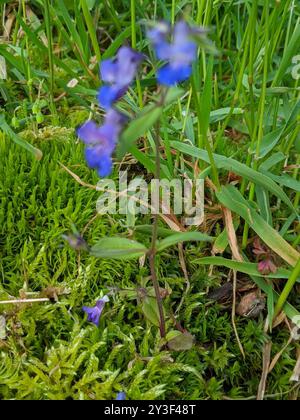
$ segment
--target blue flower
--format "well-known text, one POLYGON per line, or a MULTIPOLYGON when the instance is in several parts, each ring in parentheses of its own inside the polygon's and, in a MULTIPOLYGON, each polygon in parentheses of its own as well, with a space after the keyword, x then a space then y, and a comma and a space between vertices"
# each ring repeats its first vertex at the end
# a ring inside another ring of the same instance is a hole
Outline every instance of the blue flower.
POLYGON ((122 114, 112 108, 107 114, 103 125, 99 126, 92 121, 89 121, 84 124, 77 130, 77 134, 80 138, 87 146, 85 153, 86 160, 90 168, 98 170, 97 171, 100 177, 105 177, 111 174, 112 168, 112 155, 115 149, 120 132, 126 119, 122 114))
POLYGON ((97 301, 95 306, 93 307, 88 307, 84 306, 82 309, 87 313, 88 317, 88 321, 94 323, 97 327, 99 324, 100 317, 105 305, 105 303, 109 301, 109 299, 107 295, 105 295, 105 296, 97 301))
POLYGON ((172 43, 168 42, 168 35, 170 35, 167 24, 161 23, 155 28, 148 31, 148 37, 153 44, 158 58, 167 62, 158 72, 157 76, 159 83, 168 86, 172 86, 189 78, 192 71, 192 63, 197 59, 197 45, 193 37, 200 36, 205 32, 202 28, 191 28, 185 21, 180 21, 174 27, 172 43))
POLYGON ((116 400, 126 400, 126 393, 124 392, 119 392, 116 397, 116 400))
POLYGON ((134 78, 139 64, 143 58, 143 55, 126 46, 124 46, 119 49, 115 59, 108 59, 101 62, 100 69, 101 78, 103 82, 108 83, 100 88, 97 98, 100 104, 104 109, 108 109, 118 100, 123 96, 134 78))
POLYGON ((162 43, 165 42, 170 31, 170 26, 168 22, 162 21, 160 22, 159 22, 153 27, 147 31, 147 35, 149 39, 153 44, 157 46, 162 43))
POLYGON ((122 97, 125 93, 127 89, 127 87, 121 87, 117 85, 103 85, 99 90, 97 97, 99 103, 104 109, 108 109, 112 107, 112 105, 122 97))

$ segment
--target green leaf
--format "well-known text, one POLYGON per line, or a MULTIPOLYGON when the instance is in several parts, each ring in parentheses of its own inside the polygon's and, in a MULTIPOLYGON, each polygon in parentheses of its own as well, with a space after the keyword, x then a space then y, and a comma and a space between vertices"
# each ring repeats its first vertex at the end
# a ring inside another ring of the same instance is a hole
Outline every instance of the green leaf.
POLYGON ((275 175, 272 173, 268 171, 262 171, 265 175, 270 177, 271 178, 275 181, 282 185, 283 185, 288 188, 292 189, 298 192, 300 192, 300 182, 296 179, 292 178, 292 177, 286 174, 280 175, 282 176, 275 175))
MULTIPOLYGON (((265 157, 276 145, 279 141, 283 134, 285 129, 285 127, 280 127, 271 132, 266 134, 262 139, 261 144, 259 156, 261 158, 265 157)), ((256 147, 256 143, 250 150, 251 153, 255 153, 256 147)))
POLYGON ((179 333, 180 334, 176 334, 173 339, 172 337, 168 342, 168 348, 171 350, 175 351, 179 351, 190 350, 192 347, 194 343, 195 339, 193 335, 192 336, 189 332, 179 333))
POLYGON ((58 6, 58 12, 62 17, 73 39, 73 42, 76 43, 77 47, 83 54, 84 50, 81 40, 81 37, 80 37, 76 28, 76 25, 74 21, 70 15, 65 4, 63 0, 57 0, 58 6))
POLYGON ((153 324, 158 327, 159 327, 160 323, 160 320, 159 311, 156 299, 152 297, 146 296, 144 296, 142 302, 142 310, 146 318, 153 324))
POLYGON ((0 128, 11 140, 31 153, 32 153, 37 160, 41 160, 43 155, 42 151, 36 148, 24 140, 13 131, 6 122, 4 117, 5 116, 0 114, 0 128))
MULTIPOLYGON (((226 108, 221 108, 210 112, 210 122, 211 124, 223 120, 231 113, 231 115, 242 115, 244 112, 245 111, 241 108, 235 108, 233 109, 229 107, 224 107, 226 108)), ((195 121, 196 123, 196 118, 195 121)))
POLYGON ((281 152, 277 152, 273 154, 267 159, 259 166, 259 170, 263 172, 263 171, 267 171, 272 168, 272 167, 285 160, 286 158, 286 156, 281 152))
POLYGON ((272 226, 273 223, 272 214, 270 206, 269 193, 266 189, 258 185, 255 192, 256 194, 257 200, 257 204, 259 208, 260 212, 260 214, 268 224, 272 226))
MULTIPOLYGON (((134 227, 136 232, 141 232, 151 236, 153 232, 153 226, 151 225, 139 225, 134 227)), ((161 227, 158 227, 158 236, 161 237, 165 237, 170 236, 175 234, 175 230, 174 232, 173 230, 161 227)))
MULTIPOLYGON (((147 131, 151 129, 158 120, 162 114, 163 110, 163 106, 156 104, 150 104, 149 106, 145 107, 141 114, 137 118, 130 122, 127 128, 123 132, 118 146, 117 155, 120 160, 123 157, 125 153, 129 151, 134 144, 136 140, 147 133, 147 131)), ((169 90, 167 94, 164 102, 164 106, 169 105, 181 96, 183 92, 182 90, 175 87, 169 90)))
POLYGON ((147 112, 143 113, 139 117, 132 121, 122 134, 117 152, 117 155, 120 160, 123 157, 125 153, 129 151, 131 147, 137 139, 144 135, 149 129, 151 129, 160 117, 162 113, 163 108, 161 106, 153 105, 151 109, 147 109, 147 112))
POLYGON ((112 43, 106 50, 103 54, 102 57, 102 59, 106 59, 111 57, 115 55, 115 54, 118 49, 131 34, 131 28, 129 25, 127 28, 116 37, 112 43))
POLYGON ((219 200, 223 205, 232 211, 240 215, 267 245, 282 258, 291 265, 295 266, 300 258, 300 254, 286 241, 282 237, 278 232, 274 229, 259 215, 256 212, 238 190, 231 185, 223 186, 220 191, 216 193, 219 200))
POLYGON ((299 22, 295 27, 295 28, 294 32, 285 49, 283 53, 282 59, 272 84, 272 87, 279 84, 282 80, 287 70, 291 64, 292 58, 299 53, 300 37, 300 27, 299 22))
POLYGON ((147 248, 143 244, 126 238, 112 237, 111 238, 107 237, 100 240, 90 249, 90 254, 96 257, 106 258, 111 259, 120 259, 127 260, 141 257, 147 252, 147 248))
POLYGON ((165 238, 158 242, 157 247, 157 251, 159 252, 163 250, 168 247, 175 245, 182 242, 191 241, 197 241, 212 242, 213 238, 205 234, 198 232, 184 232, 180 233, 174 234, 165 238))
POLYGON ((264 275, 259 272, 257 268, 257 264, 248 262, 242 262, 231 260, 221 257, 206 257, 197 259, 193 262, 200 265, 213 265, 217 266, 224 267, 252 276, 262 277, 276 279, 288 279, 291 273, 291 271, 284 269, 278 269, 277 273, 272 273, 269 275, 264 275))
POLYGON ((272 284, 268 284, 267 299, 267 303, 268 315, 269 325, 272 326, 273 319, 274 315, 274 297, 272 284))
MULTIPOLYGON (((300 109, 300 99, 294 106, 286 122, 282 127, 278 128, 272 132, 265 135, 262 140, 259 157, 262 158, 266 156, 277 144, 282 137, 287 135, 293 126, 296 122, 299 115, 300 109)), ((256 146, 254 146, 251 152, 254 152, 256 146)))
POLYGON ((182 96, 185 92, 182 88, 174 87, 170 88, 170 90, 169 88, 164 101, 164 106, 167 106, 173 103, 182 96))
MULTIPOLYGON (((227 229, 225 228, 218 236, 215 240, 213 246, 213 253, 216 254, 221 254, 225 251, 229 244, 228 234, 227 233, 227 229)), ((233 221, 235 232, 238 228, 240 223, 240 219, 239 217, 235 217, 233 221)))
MULTIPOLYGON (((260 185, 275 195, 288 205, 291 210, 295 212, 294 206, 293 205, 288 197, 280 187, 271 179, 267 176, 251 168, 244 164, 239 162, 234 159, 223 156, 214 153, 214 157, 217 168, 222 169, 226 169, 227 171, 231 171, 245 178, 258 185, 260 185)), ((173 141, 170 145, 177 150, 188 155, 204 161, 210 164, 210 161, 207 152, 204 150, 191 145, 186 144, 181 142, 173 141)))

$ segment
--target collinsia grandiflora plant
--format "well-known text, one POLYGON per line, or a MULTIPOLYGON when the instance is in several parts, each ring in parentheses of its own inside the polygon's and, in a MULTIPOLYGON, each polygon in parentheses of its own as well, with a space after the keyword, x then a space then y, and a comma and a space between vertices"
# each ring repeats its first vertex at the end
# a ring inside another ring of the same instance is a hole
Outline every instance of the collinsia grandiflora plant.
MULTIPOLYGON (((102 61, 100 65, 100 73, 103 84, 100 88, 97 97, 100 106, 106 112, 102 126, 97 125, 94 121, 88 121, 77 130, 78 137, 86 144, 85 154, 86 160, 89 167, 97 170, 100 177, 110 176, 113 167, 112 156, 116 148, 125 125, 128 120, 116 107, 117 102, 123 97, 136 76, 140 64, 146 56, 127 46, 123 46, 118 51, 115 58, 102 61)), ((159 85, 163 86, 161 99, 149 110, 162 109, 167 99, 168 89, 188 79, 192 73, 192 65, 197 60, 198 42, 205 40, 206 32, 203 28, 193 27, 182 20, 175 24, 173 30, 167 22, 161 22, 155 25, 150 24, 147 33, 149 39, 154 48, 157 59, 164 62, 157 72, 157 80, 159 85)), ((154 215, 152 242, 147 254, 149 258, 151 276, 156 298, 156 310, 161 337, 166 336, 164 312, 162 304, 161 290, 159 286, 155 265, 158 218, 158 214, 154 215)), ((157 123, 155 140, 156 152, 156 163, 155 178, 160 179, 160 150, 159 128, 158 121, 161 113, 156 113, 155 118, 143 119, 140 125, 136 125, 136 130, 130 130, 134 138, 126 139, 130 144, 139 137, 140 130, 152 128, 148 125, 148 120, 153 124, 157 123)), ((98 326, 100 316, 109 297, 105 296, 97 301, 94 307, 82 307, 88 316, 88 320, 98 326)), ((116 252, 113 248, 112 258, 116 258, 116 252)), ((138 117, 133 123, 140 121, 138 117)), ((130 258, 130 248, 127 254, 130 258)))

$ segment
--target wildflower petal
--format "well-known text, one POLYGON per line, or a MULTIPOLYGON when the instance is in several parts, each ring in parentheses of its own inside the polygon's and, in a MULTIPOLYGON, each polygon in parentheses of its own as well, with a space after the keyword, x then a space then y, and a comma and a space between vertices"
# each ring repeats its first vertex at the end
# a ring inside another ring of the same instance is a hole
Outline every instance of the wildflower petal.
POLYGON ((169 43, 165 42, 163 42, 161 43, 156 45, 155 47, 155 51, 158 59, 161 60, 169 60, 171 56, 172 47, 169 43))
POLYGON ((123 96, 127 89, 128 88, 124 86, 112 85, 113 86, 107 85, 103 85, 99 90, 97 97, 99 103, 104 109, 108 109, 112 107, 113 103, 120 99, 123 96))
POLYGON ((88 321, 93 323, 98 326, 99 325, 100 317, 104 308, 105 304, 107 301, 106 296, 103 297, 105 298, 100 299, 97 301, 95 306, 93 307, 91 307, 83 306, 83 311, 87 313, 88 317, 88 321))
POLYGON ((85 151, 85 156, 88 166, 93 169, 97 168, 99 160, 99 156, 96 151, 95 148, 87 148, 85 151))
POLYGON ((168 23, 163 21, 159 22, 153 27, 147 31, 147 36, 152 43, 157 45, 163 42, 165 42, 166 38, 170 31, 170 27, 168 23))
POLYGON ((134 50, 129 47, 124 46, 119 49, 117 54, 118 66, 118 71, 116 81, 115 81, 117 85, 128 88, 135 76, 138 66, 143 59, 144 55, 134 50))
POLYGON ((97 171, 100 177, 105 177, 110 175, 112 171, 113 164, 112 163, 112 159, 111 157, 107 155, 103 155, 99 161, 97 166, 98 170, 97 171))
POLYGON ((173 67, 169 64, 168 64, 159 69, 157 77, 160 84, 168 86, 172 86, 189 78, 191 74, 192 70, 192 66, 173 67))
POLYGON ((99 128, 93 121, 89 121, 87 122, 77 129, 77 134, 78 136, 84 143, 89 144, 94 144, 101 140, 101 131, 99 134, 99 128))
POLYGON ((114 83, 116 78, 117 72, 117 64, 114 60, 108 59, 102 61, 100 67, 100 72, 101 78, 104 82, 109 83, 114 83))

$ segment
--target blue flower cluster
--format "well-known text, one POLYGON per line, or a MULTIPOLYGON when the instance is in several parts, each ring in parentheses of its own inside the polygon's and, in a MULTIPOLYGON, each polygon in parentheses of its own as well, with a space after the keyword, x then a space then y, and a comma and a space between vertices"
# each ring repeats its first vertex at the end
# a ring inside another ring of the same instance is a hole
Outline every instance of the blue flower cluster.
POLYGON ((197 48, 196 37, 204 34, 206 30, 196 27, 190 27, 185 21, 179 21, 174 27, 173 34, 169 24, 164 22, 160 23, 148 31, 148 37, 154 46, 157 57, 160 60, 168 62, 160 68, 156 77, 161 85, 172 86, 189 78, 192 71, 192 63, 197 59, 197 48), (170 36, 172 36, 172 42, 167 41, 170 36))
POLYGON ((107 84, 101 87, 97 96, 99 103, 107 112, 102 126, 98 126, 95 122, 89 121, 82 125, 77 131, 77 135, 86 145, 85 157, 90 168, 96 169, 100 177, 105 177, 111 174, 112 170, 112 155, 115 149, 119 135, 127 118, 113 107, 114 103, 124 95, 135 76, 138 66, 142 59, 143 55, 126 46, 122 46, 119 50, 115 59, 110 59, 102 61, 100 68, 101 79, 107 84))

